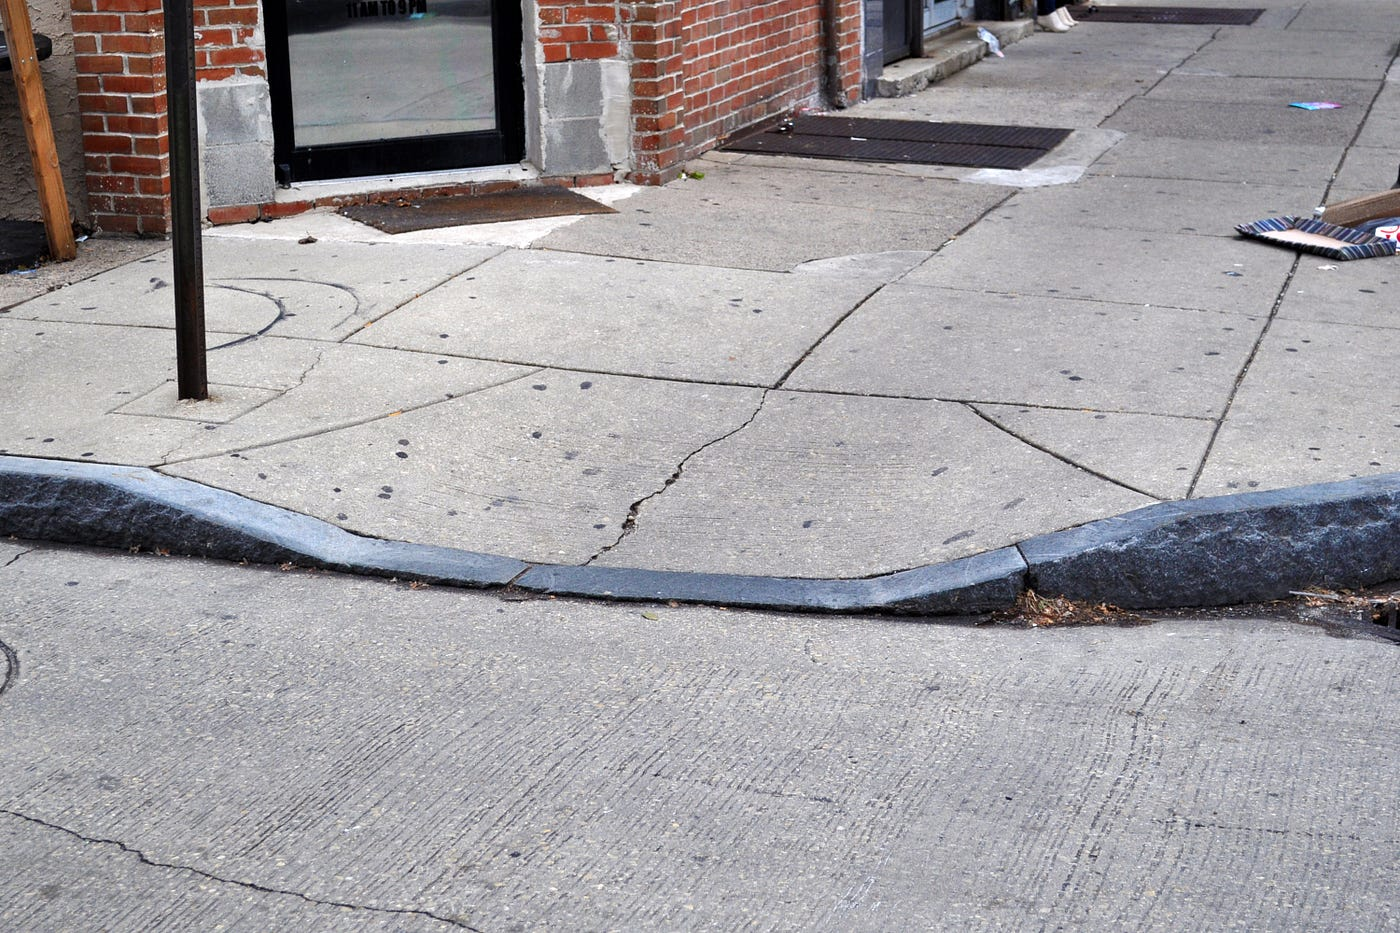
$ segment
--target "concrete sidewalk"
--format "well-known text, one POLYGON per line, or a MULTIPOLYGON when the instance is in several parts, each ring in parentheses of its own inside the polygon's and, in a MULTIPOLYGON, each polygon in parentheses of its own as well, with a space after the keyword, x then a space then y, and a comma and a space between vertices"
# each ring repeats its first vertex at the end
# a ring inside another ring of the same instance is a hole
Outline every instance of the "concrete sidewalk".
MULTIPOLYGON (((212 401, 175 401, 169 250, 146 244, 87 243, 90 263, 113 250, 135 251, 113 268, 50 292, 61 267, 0 281, 0 377, 12 391, 0 428, 6 532, 63 538, 65 496, 26 498, 39 459, 145 468, 315 518, 359 535, 491 555, 549 568, 520 582, 557 591, 744 602, 724 588, 736 576, 865 581, 912 569, 947 568, 957 580, 1055 587, 1052 564, 1094 553, 1056 587, 1082 597, 1141 604, 1249 599, 1308 582, 1361 583, 1396 575, 1400 561, 1400 401, 1383 372, 1400 341, 1385 294, 1397 267, 1385 258, 1339 264, 1240 239, 1233 226, 1389 187, 1400 161, 1400 23, 1360 0, 1272 3, 1252 27, 1083 24, 1066 35, 1038 34, 915 96, 861 104, 859 116, 1049 125, 1076 131, 1061 147, 1024 172, 856 164, 716 153, 691 167, 704 175, 659 189, 595 188, 619 214, 388 235, 329 213, 206 232, 212 401), (1335 100, 1342 109, 1308 112, 1287 104, 1335 100), (1175 588, 1148 593, 1166 574, 1175 588)), ((212 553, 175 529, 161 539, 146 512, 129 541, 212 553)))

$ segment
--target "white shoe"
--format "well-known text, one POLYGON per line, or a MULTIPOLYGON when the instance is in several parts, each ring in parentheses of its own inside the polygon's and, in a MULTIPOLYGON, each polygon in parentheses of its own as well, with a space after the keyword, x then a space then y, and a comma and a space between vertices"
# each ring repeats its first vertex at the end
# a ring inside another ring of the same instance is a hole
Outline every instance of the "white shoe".
POLYGON ((1060 7, 1055 10, 1053 15, 1060 19, 1062 23, 1068 27, 1074 27, 1079 23, 1071 17, 1067 7, 1060 7))
POLYGON ((1065 25, 1056 17, 1052 14, 1048 15, 1038 16, 1035 19, 1036 24, 1045 31, 1060 33, 1069 32, 1069 27, 1065 25))

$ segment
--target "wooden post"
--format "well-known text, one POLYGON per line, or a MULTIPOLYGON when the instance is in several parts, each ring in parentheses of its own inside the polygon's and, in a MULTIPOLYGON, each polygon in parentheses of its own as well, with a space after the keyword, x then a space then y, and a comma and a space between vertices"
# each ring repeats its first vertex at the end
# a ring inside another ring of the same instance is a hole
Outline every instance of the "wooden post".
POLYGON ((58 260, 73 260, 76 256, 76 245, 37 57, 32 27, 25 0, 0 0, 0 17, 6 40, 23 123, 31 156, 51 258, 58 260))

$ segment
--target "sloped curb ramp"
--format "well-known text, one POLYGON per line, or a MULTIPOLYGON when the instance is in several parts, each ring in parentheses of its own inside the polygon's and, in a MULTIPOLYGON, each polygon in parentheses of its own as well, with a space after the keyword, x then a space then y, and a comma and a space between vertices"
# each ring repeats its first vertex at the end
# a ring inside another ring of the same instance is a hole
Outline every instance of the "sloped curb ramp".
POLYGON ((879 612, 928 615, 978 614, 1009 607, 1024 590, 1139 609, 1231 604, 1277 598, 1307 586, 1359 587, 1400 577, 1400 474, 1156 505, 967 558, 867 579, 822 580, 535 564, 465 550, 363 537, 310 517, 144 468, 0 456, 0 534, 14 538, 115 548, 158 550, 180 555, 267 564, 293 563, 301 566, 475 588, 513 588, 546 594, 630 600, 670 600, 778 610, 879 612))

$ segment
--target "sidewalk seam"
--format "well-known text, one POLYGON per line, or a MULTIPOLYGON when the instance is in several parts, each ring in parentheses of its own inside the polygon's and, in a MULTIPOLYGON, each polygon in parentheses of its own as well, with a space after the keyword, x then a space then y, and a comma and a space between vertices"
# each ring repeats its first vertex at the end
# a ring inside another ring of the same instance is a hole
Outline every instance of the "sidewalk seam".
POLYGON ((1062 454, 1050 449, 1027 438, 999 422, 990 415, 980 410, 975 403, 961 403, 970 411, 993 427, 1023 444, 1041 452, 1073 468, 1110 484, 1158 502, 1167 501, 1160 497, 1083 465, 1062 454))
MULTIPOLYGON (((478 387, 465 392, 448 394, 443 398, 431 400, 418 405, 411 406, 318 430, 286 436, 271 440, 234 448, 225 448, 218 451, 170 460, 166 459, 159 461, 153 468, 159 471, 167 467, 265 449, 283 444, 314 437, 324 436, 383 420, 387 418, 419 411, 438 405, 471 397, 480 393, 505 386, 534 376, 548 368, 540 367, 535 369, 492 384, 478 387)), ((307 375, 317 364, 313 363, 303 376, 307 375)))

